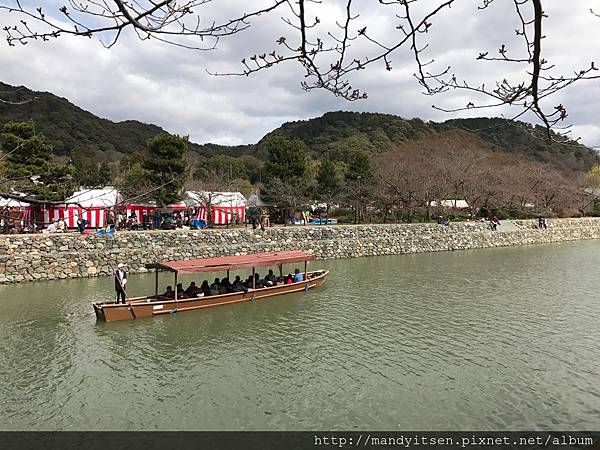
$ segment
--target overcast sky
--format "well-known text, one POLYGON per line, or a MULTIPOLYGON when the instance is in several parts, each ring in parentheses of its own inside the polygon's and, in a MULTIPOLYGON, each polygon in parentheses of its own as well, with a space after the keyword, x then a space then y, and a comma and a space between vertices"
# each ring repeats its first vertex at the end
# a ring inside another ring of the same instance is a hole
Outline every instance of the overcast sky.
MULTIPOLYGON (((463 106, 472 99, 463 93, 450 92, 434 98, 420 94, 421 88, 412 76, 415 66, 407 49, 392 57, 392 71, 388 72, 380 65, 361 72, 351 80, 353 85, 369 93, 369 99, 351 103, 324 91, 304 92, 300 87, 304 72, 297 63, 291 62, 250 77, 217 77, 207 74, 206 70, 217 71, 241 70, 240 60, 244 57, 277 49, 275 41, 281 34, 293 39, 293 32, 280 19, 287 12, 283 9, 254 21, 252 28, 234 37, 222 40, 215 51, 205 52, 184 49, 153 41, 141 41, 132 33, 125 33, 111 50, 105 49, 98 38, 63 37, 51 42, 32 42, 25 46, 8 47, 4 42, 0 43, 0 80, 15 85, 24 85, 35 90, 52 92, 99 116, 117 121, 131 119, 157 124, 170 132, 190 136, 191 141, 227 144, 254 143, 269 131, 287 121, 317 117, 328 111, 341 110, 381 112, 439 121, 468 114, 448 114, 433 110, 432 105, 463 106)), ((515 30, 518 26, 512 0, 498 0, 487 10, 478 12, 481 0, 457 0, 456 5, 435 17, 428 37, 427 55, 440 68, 450 65, 457 78, 492 85, 495 80, 523 78, 523 66, 474 61, 479 51, 496 52, 501 43, 506 43, 515 56, 523 56, 523 47, 516 39, 515 30)), ((600 19, 590 14, 590 7, 600 11, 600 0, 555 1, 544 1, 549 17, 545 24, 544 57, 556 66, 554 73, 570 74, 594 61, 600 66, 600 19)), ((600 79, 576 84, 549 101, 551 106, 562 102, 567 108, 574 135, 587 145, 600 146, 600 79)), ((391 44, 398 35, 394 7, 380 5, 377 0, 355 0, 360 16, 351 27, 355 30, 367 26, 370 33, 391 44)), ((339 0, 323 0, 321 5, 311 5, 311 16, 318 15, 322 22, 313 32, 326 39, 326 31, 335 29, 335 20, 343 21, 343 3, 339 0)), ((202 17, 222 17, 246 11, 249 5, 271 4, 272 0, 213 0, 202 17)), ((41 5, 48 15, 62 2, 23 0, 32 9, 41 5)), ((362 58, 374 49, 356 40, 351 49, 362 58)), ((511 110, 480 110, 470 115, 496 116, 511 110)), ((0 25, 16 23, 14 16, 0 12, 0 25)), ((438 4, 433 0, 421 0, 425 4, 438 4)), ((5 5, 14 0, 0 0, 5 5)))

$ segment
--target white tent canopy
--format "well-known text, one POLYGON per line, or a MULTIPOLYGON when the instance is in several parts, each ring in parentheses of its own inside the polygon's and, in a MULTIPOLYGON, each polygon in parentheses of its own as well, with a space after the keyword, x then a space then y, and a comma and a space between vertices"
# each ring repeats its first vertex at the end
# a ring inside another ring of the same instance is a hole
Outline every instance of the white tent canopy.
POLYGON ((86 189, 75 192, 70 198, 66 200, 65 204, 77 204, 84 208, 97 207, 112 207, 123 201, 123 199, 120 193, 116 189, 109 187, 99 189, 86 189))
POLYGON ((0 208, 25 208, 30 206, 30 204, 28 203, 22 202, 12 199, 0 197, 0 208))
MULTIPOLYGON (((469 208, 469 204, 464 200, 460 199, 449 199, 445 200, 441 200, 441 207, 460 209, 465 209, 469 208)), ((435 207, 439 206, 437 202, 435 201, 431 201, 429 206, 435 207)))

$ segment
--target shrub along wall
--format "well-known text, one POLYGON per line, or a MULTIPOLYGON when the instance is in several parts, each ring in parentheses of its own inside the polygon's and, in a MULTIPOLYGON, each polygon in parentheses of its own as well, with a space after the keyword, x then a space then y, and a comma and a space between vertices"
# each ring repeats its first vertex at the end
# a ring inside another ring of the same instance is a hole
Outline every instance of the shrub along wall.
POLYGON ((145 272, 144 263, 151 262, 189 259, 259 252, 301 249, 312 253, 318 258, 325 259, 469 249, 534 244, 584 239, 600 239, 600 219, 550 219, 547 230, 537 230, 535 221, 514 221, 510 229, 501 227, 494 233, 485 224, 473 222, 451 224, 447 226, 432 224, 302 226, 268 229, 264 231, 248 229, 222 229, 203 231, 158 231, 120 232, 111 237, 73 234, 51 235, 9 235, 0 237, 0 283, 6 283, 110 275, 116 262, 127 262, 130 273, 145 272))

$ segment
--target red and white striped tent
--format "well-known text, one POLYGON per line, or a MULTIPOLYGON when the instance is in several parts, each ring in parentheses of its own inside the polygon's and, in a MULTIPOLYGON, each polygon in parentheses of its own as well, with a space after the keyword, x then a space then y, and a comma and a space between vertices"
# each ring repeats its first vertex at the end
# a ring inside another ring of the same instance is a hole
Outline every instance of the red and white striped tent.
POLYGON ((198 213, 196 219, 206 221, 208 221, 208 212, 209 208, 211 212, 211 222, 218 225, 235 223, 238 218, 241 222, 245 222, 246 202, 246 198, 239 192, 219 192, 197 191, 187 191, 188 198, 194 202, 198 209, 198 213))
POLYGON ((47 224, 64 219, 68 227, 76 227, 78 218, 84 218, 87 222, 87 227, 96 228, 100 228, 106 226, 109 210, 114 207, 122 201, 122 196, 116 189, 110 188, 104 188, 102 189, 88 189, 77 191, 66 201, 64 205, 48 207, 42 209, 44 223, 47 224))
POLYGON ((21 221, 24 226, 29 223, 31 219, 31 204, 12 199, 0 197, 0 212, 8 212, 8 216, 12 218, 21 221))
MULTIPOLYGON (((148 202, 136 204, 131 204, 127 205, 125 209, 127 216, 135 215, 138 223, 142 222, 144 212, 149 216, 157 209, 161 209, 155 201, 148 201, 148 202)), ((174 211, 184 211, 190 209, 194 209, 194 206, 183 201, 173 204, 168 205, 163 209, 174 211)))
POLYGON ((154 201, 147 201, 149 202, 134 204, 130 204, 126 205, 126 214, 128 218, 132 215, 135 215, 138 223, 141 223, 144 211, 149 216, 157 207, 157 203, 154 201))

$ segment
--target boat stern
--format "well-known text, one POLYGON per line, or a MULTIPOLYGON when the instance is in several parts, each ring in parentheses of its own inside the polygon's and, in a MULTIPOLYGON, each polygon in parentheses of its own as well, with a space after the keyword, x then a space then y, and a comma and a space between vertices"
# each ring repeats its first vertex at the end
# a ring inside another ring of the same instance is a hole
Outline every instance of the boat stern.
POLYGON ((97 321, 106 321, 106 319, 102 305, 103 304, 97 303, 93 303, 93 306, 97 321))
POLYGON ((100 303, 93 303, 94 310, 96 315, 97 321, 109 322, 123 320, 130 320, 135 319, 135 316, 130 305, 126 304, 108 303, 98 302, 100 303))

